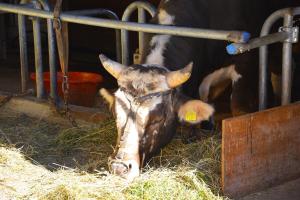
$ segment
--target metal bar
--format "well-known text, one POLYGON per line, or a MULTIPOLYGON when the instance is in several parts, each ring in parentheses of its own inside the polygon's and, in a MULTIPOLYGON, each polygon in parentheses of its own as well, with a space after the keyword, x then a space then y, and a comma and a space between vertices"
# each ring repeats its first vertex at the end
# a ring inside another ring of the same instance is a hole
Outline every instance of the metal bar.
MULTIPOLYGON (((144 34, 143 32, 139 32, 138 34, 139 42, 139 54, 142 55, 143 55, 144 47, 144 34)), ((144 9, 142 8, 138 8, 138 22, 141 23, 145 23, 146 21, 146 14, 144 9)))
MULTIPOLYGON (((36 17, 37 18, 33 18, 32 22, 33 26, 34 48, 35 60, 36 82, 36 87, 37 97, 38 99, 42 99, 44 96, 44 91, 43 72, 42 52, 41 40, 40 19, 36 17)), ((36 1, 32 1, 36 9, 41 9, 41 6, 36 1)))
POLYGON ((25 20, 25 16, 23 15, 18 15, 18 21, 19 39, 20 58, 21 72, 21 92, 24 93, 25 93, 27 89, 28 75, 28 61, 27 42, 26 29, 25 20))
MULTIPOLYGON (((261 46, 259 50, 259 110, 263 110, 266 108, 267 100, 267 66, 268 64, 267 59, 268 51, 267 46, 261 46)), ((300 7, 295 7, 297 8, 288 8, 279 10, 270 15, 265 22, 262 28, 262 30, 260 36, 264 36, 268 35, 272 26, 275 22, 281 18, 282 18, 287 14, 295 15, 299 15, 300 13, 300 7)))
POLYGON ((282 42, 288 38, 289 38, 289 34, 285 32, 280 32, 272 34, 271 34, 257 38, 255 38, 251 40, 247 43, 233 43, 227 46, 226 48, 228 53, 232 55, 240 54, 250 50, 253 49, 263 46, 271 44, 278 42, 282 42))
MULTIPOLYGON (((132 31, 138 31, 152 33, 165 34, 181 36, 200 38, 209 39, 222 40, 234 42, 246 42, 249 37, 248 32, 237 31, 233 31, 215 30, 195 28, 183 27, 168 26, 162 25, 142 24, 131 22, 125 22, 107 19, 102 19, 84 16, 79 16, 62 13, 61 16, 61 20, 65 22, 94 26, 109 28, 118 29, 122 29, 132 31)), ((21 6, 12 5, 5 3, 0 3, 0 10, 13 13, 45 18, 53 19, 53 12, 21 7, 21 6)))
POLYGON ((0 31, 1 29, 0 34, 0 59, 6 59, 7 57, 6 36, 5 23, 4 16, 0 16, 0 31))
POLYGON ((90 16, 103 15, 107 15, 114 16, 111 18, 115 19, 116 14, 113 12, 109 10, 100 8, 96 8, 98 9, 92 9, 78 10, 74 10, 66 11, 63 13, 74 15, 79 15, 90 16))
MULTIPOLYGON (((155 15, 156 11, 155 7, 151 4, 148 2, 144 2, 138 1, 130 4, 126 9, 122 17, 122 21, 127 22, 129 21, 132 14, 135 10, 138 10, 138 20, 140 24, 140 21, 145 21, 145 14, 144 10, 148 11, 152 17, 155 15)), ((128 30, 121 30, 121 44, 122 60, 122 64, 127 65, 129 64, 129 48, 130 50, 129 41, 129 35, 128 30)), ((144 42, 142 40, 143 37, 141 29, 139 32, 139 45, 144 42)))
MULTIPOLYGON (((48 45, 49 51, 48 49, 49 57, 49 62, 50 82, 50 97, 55 101, 59 100, 58 99, 57 88, 57 72, 56 53, 56 43, 53 26, 53 22, 51 19, 47 19, 47 23, 48 41, 48 45)), ((47 0, 39 0, 39 2, 44 10, 49 11, 50 11, 50 8, 47 0)))
MULTIPOLYGON (((105 15, 111 19, 118 20, 119 20, 119 18, 113 11, 105 9, 89 9, 85 10, 80 10, 66 11, 65 13, 76 15, 94 16, 99 15, 105 15)), ((116 30, 116 53, 117 61, 120 62, 121 62, 121 31, 117 29, 116 30)))
MULTIPOLYGON (((17 16, 18 20, 19 40, 20 57, 21 79, 21 92, 24 93, 27 91, 28 77, 28 59, 27 42, 26 25, 25 16, 20 14, 17 16)), ((26 0, 21 0, 19 4, 23 7, 32 7, 32 4, 27 2, 26 0)))
MULTIPOLYGON (((281 103, 282 105, 286 105, 290 103, 291 99, 291 95, 292 75, 292 42, 290 41, 285 41, 283 44, 283 49, 282 68, 282 92, 281 103)), ((292 27, 293 25, 293 16, 291 13, 287 13, 284 17, 284 21, 283 26, 286 27, 292 27)))
MULTIPOLYGON (((261 46, 259 50, 259 110, 263 110, 266 109, 267 101, 267 71, 268 59, 267 61, 268 50, 267 46, 261 46)), ((260 36, 262 37, 268 35, 272 26, 278 19, 282 18, 285 14, 285 13, 290 12, 290 11, 286 9, 282 9, 275 12, 269 16, 263 25, 262 30, 260 36)))
POLYGON ((115 32, 116 30, 116 54, 117 60, 120 64, 122 61, 122 57, 121 42, 121 30, 116 29, 115 32))

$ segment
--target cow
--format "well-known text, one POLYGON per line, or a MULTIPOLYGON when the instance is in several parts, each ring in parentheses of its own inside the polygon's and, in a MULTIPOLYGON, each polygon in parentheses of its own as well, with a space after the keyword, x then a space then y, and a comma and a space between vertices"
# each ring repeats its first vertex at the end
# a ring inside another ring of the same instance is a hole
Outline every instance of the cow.
MULTIPOLYGON (((104 54, 99 55, 100 60, 105 69, 117 80, 119 88, 112 96, 105 91, 100 92, 109 100, 115 114, 118 134, 116 147, 113 154, 109 159, 109 167, 111 172, 127 179, 132 180, 140 174, 140 168, 157 152, 172 140, 179 123, 198 124, 210 118, 214 112, 214 107, 207 102, 211 87, 218 84, 225 85, 232 84, 232 107, 237 109, 238 114, 251 111, 257 108, 253 92, 245 93, 245 91, 253 91, 258 81, 252 74, 257 72, 257 54, 249 52, 243 55, 228 57, 225 52, 226 42, 215 41, 166 35, 148 34, 145 38, 145 47, 140 64, 125 66, 108 58, 104 54), (201 100, 198 95, 198 88, 200 84, 199 92, 201 100), (245 95, 238 95, 242 91, 245 95)), ((267 1, 248 1, 232 0, 224 1, 212 0, 208 1, 202 0, 162 0, 159 5, 157 15, 149 22, 155 24, 228 30, 252 30, 250 34, 258 35, 261 25, 270 12, 267 1)))
POLYGON ((132 180, 139 175, 141 165, 146 161, 161 148, 168 144, 176 132, 177 120, 193 124, 196 124, 204 120, 208 120, 214 111, 213 107, 206 103, 186 96, 180 91, 179 87, 188 80, 191 74, 193 64, 189 63, 180 70, 172 71, 165 67, 159 66, 155 64, 148 64, 125 66, 111 60, 104 55, 100 55, 100 59, 105 69, 117 79, 119 88, 114 95, 114 105, 118 135, 117 144, 114 155, 113 154, 109 160, 110 171, 127 179, 132 180))

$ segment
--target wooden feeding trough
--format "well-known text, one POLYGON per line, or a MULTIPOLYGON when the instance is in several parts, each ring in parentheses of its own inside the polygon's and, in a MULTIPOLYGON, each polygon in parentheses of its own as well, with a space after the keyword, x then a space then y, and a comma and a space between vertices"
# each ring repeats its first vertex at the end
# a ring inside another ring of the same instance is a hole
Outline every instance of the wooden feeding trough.
POLYGON ((224 120, 222 124, 222 186, 225 195, 233 198, 237 198, 256 191, 262 190, 275 185, 300 177, 300 102, 289 105, 275 108, 234 118, 224 120))

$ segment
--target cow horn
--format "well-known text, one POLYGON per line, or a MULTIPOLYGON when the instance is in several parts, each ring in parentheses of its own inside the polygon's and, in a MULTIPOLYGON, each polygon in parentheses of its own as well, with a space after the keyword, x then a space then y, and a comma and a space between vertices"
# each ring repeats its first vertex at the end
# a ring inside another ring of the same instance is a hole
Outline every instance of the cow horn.
POLYGON ((122 70, 126 68, 127 67, 123 65, 108 58, 105 55, 101 54, 99 56, 101 62, 104 67, 111 75, 117 79, 118 79, 122 70))
POLYGON ((189 64, 182 69, 180 70, 169 72, 166 77, 167 79, 168 86, 171 88, 174 88, 179 86, 187 81, 190 77, 192 72, 193 62, 190 62, 189 64))

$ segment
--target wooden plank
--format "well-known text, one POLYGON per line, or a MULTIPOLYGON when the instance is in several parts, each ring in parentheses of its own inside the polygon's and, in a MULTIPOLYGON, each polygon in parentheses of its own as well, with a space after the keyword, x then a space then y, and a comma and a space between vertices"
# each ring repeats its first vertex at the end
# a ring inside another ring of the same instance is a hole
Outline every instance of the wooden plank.
MULTIPOLYGON (((48 101, 42 100, 37 99, 33 97, 15 97, 11 98, 7 103, 5 99, 7 96, 0 92, 0 102, 5 101, 4 105, 0 106, 0 108, 9 109, 18 112, 26 114, 29 116, 47 120, 52 121, 56 123, 69 123, 67 119, 58 114, 54 107, 50 105, 48 101)), ((72 116, 79 124, 86 125, 86 123, 98 123, 109 118, 109 114, 104 112, 97 108, 93 108, 73 105, 69 105, 70 112, 72 116)))
POLYGON ((300 103, 293 104, 243 116, 224 120, 222 123, 222 183, 224 194, 232 198, 237 198, 253 192, 261 190, 295 178, 300 177, 300 103))

